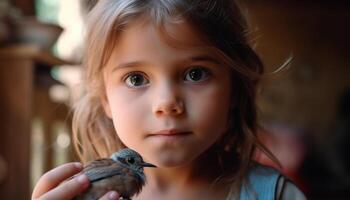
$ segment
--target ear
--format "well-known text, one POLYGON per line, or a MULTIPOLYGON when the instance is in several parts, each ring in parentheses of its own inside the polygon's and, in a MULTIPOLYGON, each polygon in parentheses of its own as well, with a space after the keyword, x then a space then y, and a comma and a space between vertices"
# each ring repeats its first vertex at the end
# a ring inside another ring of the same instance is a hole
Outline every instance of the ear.
POLYGON ((111 119, 112 119, 112 114, 108 100, 106 96, 105 95, 101 98, 102 106, 107 116, 111 119))

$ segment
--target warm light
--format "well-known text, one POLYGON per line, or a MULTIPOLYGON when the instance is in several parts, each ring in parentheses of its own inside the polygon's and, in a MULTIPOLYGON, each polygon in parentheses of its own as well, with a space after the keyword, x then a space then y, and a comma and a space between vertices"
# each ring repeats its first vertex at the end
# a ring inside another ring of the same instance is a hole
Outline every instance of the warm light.
POLYGON ((61 133, 57 136, 56 142, 57 144, 60 148, 65 148, 69 147, 69 146, 71 142, 71 140, 68 134, 68 133, 63 132, 61 133))
POLYGON ((69 95, 69 90, 66 86, 62 85, 54 85, 50 87, 49 91, 49 95, 52 101, 57 102, 67 102, 69 99, 70 93, 69 95))

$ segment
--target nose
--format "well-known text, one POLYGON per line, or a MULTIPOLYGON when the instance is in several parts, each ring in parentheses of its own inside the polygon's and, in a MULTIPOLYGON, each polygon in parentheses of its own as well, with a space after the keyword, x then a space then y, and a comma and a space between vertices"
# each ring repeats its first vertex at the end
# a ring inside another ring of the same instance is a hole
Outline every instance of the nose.
POLYGON ((159 88, 157 88, 157 93, 156 91, 153 100, 153 109, 152 107, 153 112, 156 116, 169 115, 175 116, 178 115, 182 114, 184 111, 184 104, 182 99, 179 94, 179 92, 177 88, 168 84, 168 86, 159 88))

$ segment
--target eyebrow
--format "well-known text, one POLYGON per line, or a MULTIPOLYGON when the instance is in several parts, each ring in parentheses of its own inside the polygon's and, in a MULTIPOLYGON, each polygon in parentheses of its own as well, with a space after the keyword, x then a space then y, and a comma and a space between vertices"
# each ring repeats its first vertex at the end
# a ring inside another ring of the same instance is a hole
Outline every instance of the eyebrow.
POLYGON ((216 64, 220 64, 220 63, 217 58, 216 60, 214 57, 207 55, 199 55, 197 56, 190 57, 190 59, 189 60, 193 62, 197 61, 200 62, 198 61, 207 62, 211 62, 216 64))
POLYGON ((112 71, 114 71, 125 68, 129 68, 134 67, 141 66, 146 64, 146 62, 138 61, 130 61, 132 62, 128 62, 122 63, 116 66, 112 71))
MULTIPOLYGON (((220 64, 220 62, 216 59, 211 56, 207 55, 196 55, 198 56, 193 56, 185 59, 181 62, 210 62, 216 64, 220 64)), ((125 68, 128 68, 142 66, 146 65, 147 63, 143 61, 133 61, 129 62, 121 63, 115 67, 112 71, 114 71, 125 68)))

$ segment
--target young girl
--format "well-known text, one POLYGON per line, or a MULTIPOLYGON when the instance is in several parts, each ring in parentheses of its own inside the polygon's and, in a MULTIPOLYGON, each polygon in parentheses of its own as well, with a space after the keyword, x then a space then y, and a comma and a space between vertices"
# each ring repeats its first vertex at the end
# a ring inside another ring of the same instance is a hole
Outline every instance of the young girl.
MULTIPOLYGON (((73 128, 78 153, 83 161, 109 156, 113 152, 121 148, 127 147, 135 150, 143 156, 144 160, 158 166, 153 169, 145 169, 147 183, 139 194, 133 199, 165 199, 169 200, 218 199, 257 199, 261 200, 284 199, 306 199, 300 191, 277 171, 257 164, 253 162, 254 153, 259 149, 275 160, 272 154, 258 141, 257 134, 258 126, 255 100, 257 83, 263 72, 262 62, 249 45, 247 39, 247 25, 239 8, 233 0, 100 0, 91 12, 88 19, 85 59, 86 74, 86 90, 74 113, 73 128)), ((86 189, 90 185, 87 177, 83 175, 62 183, 66 179, 79 172, 82 167, 80 163, 68 163, 46 173, 38 182, 33 193, 33 199, 70 199, 86 189)), ((101 199, 118 199, 117 191, 110 191, 101 199)))

